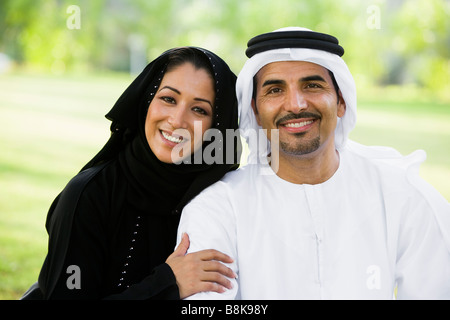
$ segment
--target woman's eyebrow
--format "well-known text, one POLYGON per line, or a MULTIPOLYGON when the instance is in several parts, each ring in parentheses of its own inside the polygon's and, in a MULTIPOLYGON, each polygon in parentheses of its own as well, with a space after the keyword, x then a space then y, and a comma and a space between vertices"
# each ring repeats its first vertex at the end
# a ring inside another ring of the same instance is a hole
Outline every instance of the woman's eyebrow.
POLYGON ((211 107, 212 109, 213 107, 213 106, 211 102, 209 100, 200 98, 194 98, 195 101, 202 101, 208 103, 211 107))
MULTIPOLYGON (((167 89, 171 90, 180 95, 181 95, 181 92, 178 90, 172 87, 168 86, 166 86, 162 87, 159 91, 164 90, 162 89, 167 89)), ((209 100, 201 98, 194 98, 195 101, 200 101, 208 103, 211 107, 212 109, 213 107, 213 106, 211 102, 209 100)))
POLYGON ((158 91, 164 90, 162 89, 167 89, 171 90, 180 95, 181 93, 180 91, 172 87, 169 86, 165 86, 163 87, 158 91))

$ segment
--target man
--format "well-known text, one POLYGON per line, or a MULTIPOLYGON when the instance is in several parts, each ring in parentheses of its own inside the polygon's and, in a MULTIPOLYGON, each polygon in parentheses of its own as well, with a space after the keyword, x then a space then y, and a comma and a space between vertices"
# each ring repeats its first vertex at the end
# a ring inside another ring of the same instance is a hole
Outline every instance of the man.
POLYGON ((189 252, 212 248, 224 252, 234 259, 231 267, 238 277, 230 280, 234 287, 220 294, 206 292, 195 295, 193 299, 391 299, 397 287, 397 299, 450 299, 450 206, 442 196, 418 176, 418 166, 424 159, 424 151, 418 151, 406 157, 389 148, 362 146, 347 139, 356 122, 356 91, 353 79, 342 57, 344 51, 335 37, 298 28, 287 28, 258 36, 249 41, 248 58, 238 78, 237 89, 240 111, 240 131, 249 143, 249 164, 230 174, 203 192, 184 209, 179 228, 179 238, 186 232, 190 239, 189 252), (267 141, 276 141, 274 135, 279 136, 279 145, 260 146, 251 139, 254 130, 267 129, 267 141), (263 163, 267 156, 272 167, 263 163))

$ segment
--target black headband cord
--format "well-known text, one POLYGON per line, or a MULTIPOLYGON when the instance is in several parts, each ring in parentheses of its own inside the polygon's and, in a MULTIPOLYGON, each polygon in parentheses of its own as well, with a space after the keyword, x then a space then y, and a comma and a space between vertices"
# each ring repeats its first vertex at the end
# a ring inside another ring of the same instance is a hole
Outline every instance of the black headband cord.
POLYGON ((276 32, 272 32, 259 35, 249 40, 246 52, 247 57, 250 58, 256 54, 265 51, 283 48, 303 48, 316 49, 329 52, 341 56, 344 54, 344 49, 339 44, 338 39, 330 35, 311 31, 280 31, 276 32))

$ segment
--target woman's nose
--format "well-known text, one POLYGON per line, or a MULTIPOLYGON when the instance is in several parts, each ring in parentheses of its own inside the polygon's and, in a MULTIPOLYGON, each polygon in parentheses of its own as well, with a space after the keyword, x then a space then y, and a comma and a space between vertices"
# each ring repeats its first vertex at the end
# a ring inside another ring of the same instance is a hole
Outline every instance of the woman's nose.
POLYGON ((175 108, 174 108, 170 115, 169 114, 168 122, 174 129, 183 128, 187 128, 186 119, 186 107, 181 105, 179 105, 175 108))

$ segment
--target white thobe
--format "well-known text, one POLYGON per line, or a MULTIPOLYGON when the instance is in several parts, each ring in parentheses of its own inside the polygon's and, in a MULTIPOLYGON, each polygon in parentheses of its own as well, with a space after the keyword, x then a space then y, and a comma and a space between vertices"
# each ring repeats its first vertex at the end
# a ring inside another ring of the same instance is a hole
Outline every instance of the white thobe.
POLYGON ((417 186, 408 177, 407 171, 381 161, 374 161, 349 150, 341 150, 340 155, 340 165, 334 175, 324 183, 313 185, 294 184, 281 179, 268 168, 258 165, 248 165, 228 174, 220 181, 205 190, 185 207, 180 222, 178 240, 185 231, 190 237, 189 253, 205 249, 216 249, 230 255, 235 261, 229 265, 238 275, 238 280, 232 280, 233 288, 222 294, 206 292, 192 296, 193 299, 393 299, 395 286, 398 299, 450 299, 450 252, 444 238, 448 233, 450 225, 444 225, 441 221, 449 221, 450 211, 448 202, 439 195, 439 213, 441 224, 435 214, 436 208, 417 186))

